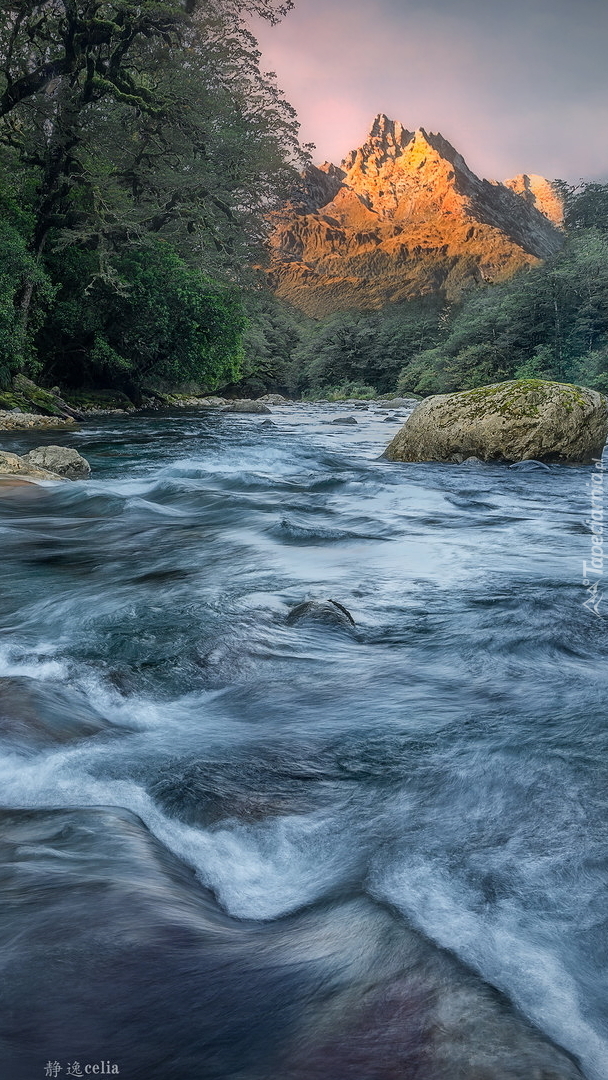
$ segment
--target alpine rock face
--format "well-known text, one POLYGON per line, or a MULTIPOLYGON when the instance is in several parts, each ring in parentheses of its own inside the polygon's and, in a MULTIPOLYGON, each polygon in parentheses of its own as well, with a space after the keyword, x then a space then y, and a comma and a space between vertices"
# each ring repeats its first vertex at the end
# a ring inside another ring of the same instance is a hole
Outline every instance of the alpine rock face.
POLYGON ((523 174, 503 183, 478 179, 458 152, 440 134, 429 134, 423 129, 412 132, 381 114, 376 117, 364 145, 350 154, 339 167, 329 163, 309 167, 304 177, 301 198, 278 213, 273 235, 270 279, 275 293, 316 318, 347 309, 367 310, 438 291, 451 301, 473 284, 499 281, 555 253, 562 244, 560 200, 547 179, 523 174))

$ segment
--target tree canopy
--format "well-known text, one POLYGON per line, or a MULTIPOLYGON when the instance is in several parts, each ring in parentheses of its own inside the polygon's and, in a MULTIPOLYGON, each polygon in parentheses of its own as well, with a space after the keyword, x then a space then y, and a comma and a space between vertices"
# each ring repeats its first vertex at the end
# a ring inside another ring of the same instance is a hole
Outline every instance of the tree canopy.
MULTIPOLYGON (((253 12, 274 22, 292 5, 271 0, 46 0, 42 2, 0 2, 0 170, 13 178, 13 197, 27 206, 30 216, 18 231, 25 254, 37 264, 37 274, 4 282, 6 304, 17 312, 25 341, 51 295, 39 279, 48 277, 64 316, 68 305, 80 309, 82 325, 90 324, 87 308, 114 293, 117 308, 135 288, 132 276, 138 258, 158 267, 159 257, 179 259, 181 276, 191 273, 190 286, 217 278, 226 285, 239 279, 243 267, 255 262, 267 231, 268 210, 287 194, 305 157, 298 144, 296 115, 277 87, 274 77, 260 72, 258 48, 245 19, 253 12), (78 249, 79 257, 67 256, 70 248, 78 249), (171 257, 157 243, 171 246, 171 257)), ((71 340, 70 353, 83 355, 100 348, 99 328, 95 335, 71 340)), ((234 375, 235 352, 225 374, 234 375)))

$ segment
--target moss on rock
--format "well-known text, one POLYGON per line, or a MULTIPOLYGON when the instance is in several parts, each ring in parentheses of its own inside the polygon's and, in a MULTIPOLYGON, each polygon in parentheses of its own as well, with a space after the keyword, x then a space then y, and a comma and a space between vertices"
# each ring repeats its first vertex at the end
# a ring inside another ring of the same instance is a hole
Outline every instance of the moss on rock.
POLYGON ((394 461, 461 461, 472 456, 485 460, 517 461, 527 459, 587 462, 600 455, 608 434, 608 400, 596 391, 574 385, 539 379, 518 379, 451 394, 432 396, 418 405, 386 450, 385 456, 394 461))

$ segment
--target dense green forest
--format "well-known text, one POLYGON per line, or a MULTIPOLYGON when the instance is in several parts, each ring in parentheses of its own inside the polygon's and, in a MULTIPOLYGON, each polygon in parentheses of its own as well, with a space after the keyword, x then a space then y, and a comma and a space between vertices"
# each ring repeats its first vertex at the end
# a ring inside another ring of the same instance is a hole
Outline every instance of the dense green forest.
POLYGON ((267 296, 254 306, 246 336, 252 390, 260 380, 253 373, 260 372, 266 383, 303 396, 354 396, 395 393, 425 395, 463 389, 511 378, 540 377, 581 383, 608 393, 608 185, 586 182, 574 187, 556 181, 566 202, 564 248, 553 258, 500 284, 473 288, 456 304, 446 305, 438 295, 372 313, 346 312, 316 323, 267 296))
POLYGON ((240 378, 246 314, 242 298, 245 268, 260 258, 270 209, 289 194, 306 157, 298 144, 296 116, 271 77, 260 72, 258 51, 246 21, 252 13, 274 21, 292 5, 278 0, 21 0, 0 4, 0 387, 8 388, 16 371, 61 387, 101 386, 121 388, 136 397, 144 386, 194 379, 212 389, 240 378))
POLYGON ((551 260, 501 284, 474 289, 449 306, 439 294, 373 313, 346 312, 317 323, 276 300, 260 283, 252 267, 263 261, 270 211, 293 193, 308 152, 299 145, 297 118, 270 75, 263 74, 248 21, 252 13, 274 21, 288 12, 290 0, 45 0, 0 3, 0 395, 20 371, 45 386, 58 385, 67 393, 95 387, 123 391, 137 401, 145 391, 194 384, 209 392, 222 387, 253 395, 273 388, 297 396, 432 393, 464 388, 511 377, 540 376, 577 381, 608 392, 608 184, 559 185, 567 207, 564 249, 551 260))

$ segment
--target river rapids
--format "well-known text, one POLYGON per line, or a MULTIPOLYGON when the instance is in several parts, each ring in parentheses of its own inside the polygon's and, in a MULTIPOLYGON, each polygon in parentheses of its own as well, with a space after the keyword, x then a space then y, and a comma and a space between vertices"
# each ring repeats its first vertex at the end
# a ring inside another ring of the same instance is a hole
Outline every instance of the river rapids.
POLYGON ((0 803, 1 1074, 9 1080, 97 1071, 146 1080, 608 1080, 608 668, 608 619, 586 607, 581 565, 590 555, 590 467, 517 470, 500 465, 391 464, 379 457, 405 416, 350 408, 358 424, 333 424, 345 406, 274 407, 271 419, 197 411, 101 418, 66 437, 37 432, 6 434, 2 449, 23 453, 44 441, 74 444, 92 464, 93 480, 0 490, 0 803), (296 604, 330 598, 349 609, 355 626, 287 620, 296 604))

